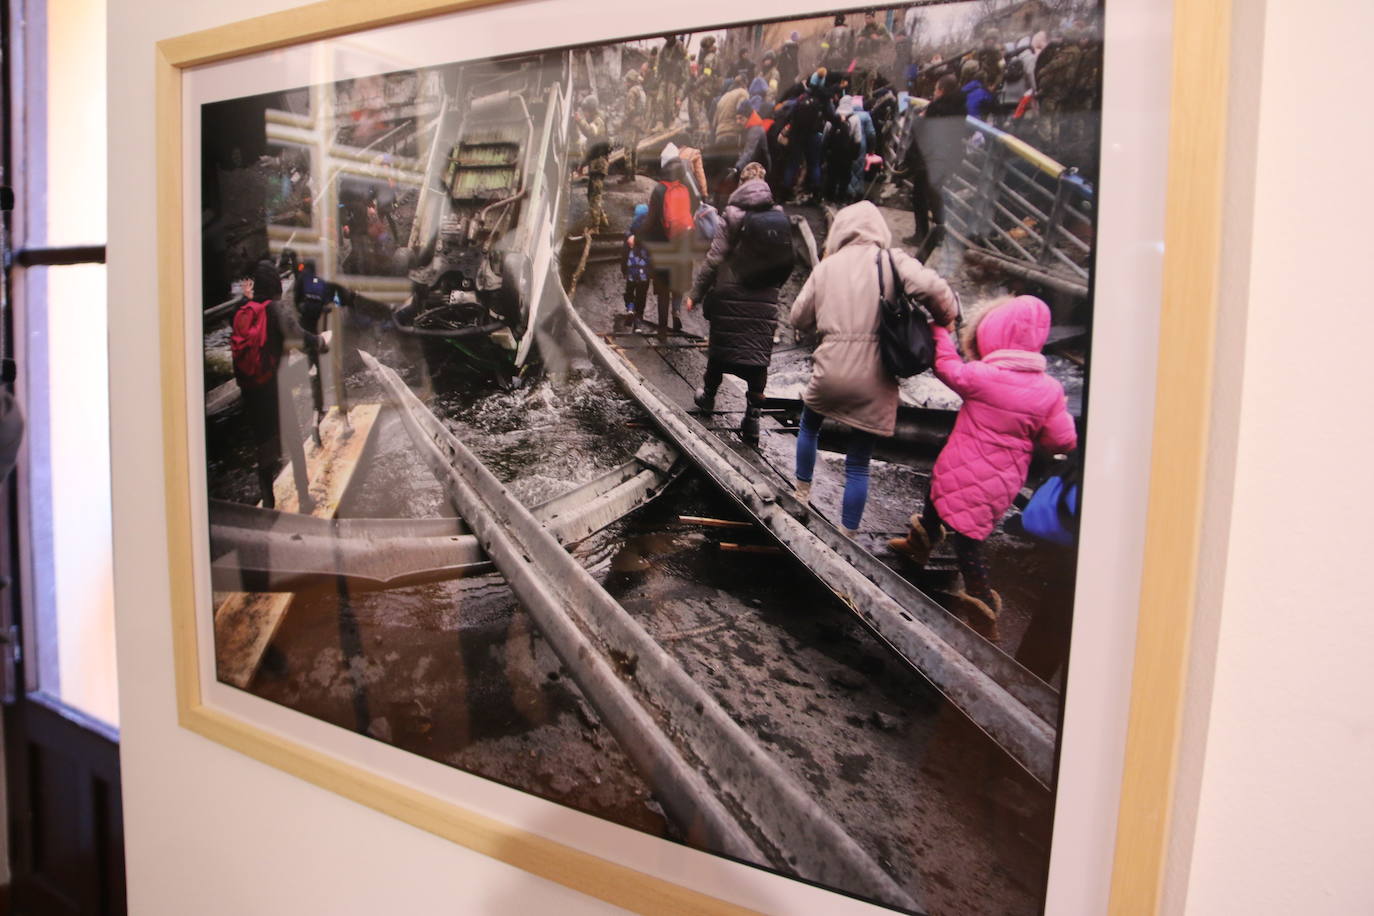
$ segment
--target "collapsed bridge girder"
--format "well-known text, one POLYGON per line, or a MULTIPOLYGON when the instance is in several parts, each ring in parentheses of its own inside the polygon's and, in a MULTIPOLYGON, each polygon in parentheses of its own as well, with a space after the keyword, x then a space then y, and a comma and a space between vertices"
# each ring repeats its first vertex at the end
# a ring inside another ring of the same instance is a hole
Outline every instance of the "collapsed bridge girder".
POLYGON ((1059 704, 1059 694, 821 517, 795 499, 790 491, 729 448, 679 405, 662 394, 585 323, 558 282, 550 280, 551 292, 595 361, 607 370, 676 446, 859 617, 873 633, 922 674, 973 722, 1044 786, 1052 783, 1059 704))
MULTIPOLYGON (((383 589, 491 573, 495 568, 462 519, 323 519, 215 500, 210 501, 212 582, 215 589, 258 592, 289 591, 345 579, 353 589, 383 589)), ((565 546, 577 543, 652 500, 682 471, 676 452, 660 442, 650 440, 630 461, 531 510, 565 546)))
POLYGON ((397 406, 422 458, 446 488, 453 503, 583 693, 689 841, 710 850, 792 871, 807 879, 835 886, 860 888, 889 904, 916 910, 916 901, 783 769, 776 759, 735 721, 560 544, 547 526, 511 496, 506 487, 422 404, 393 371, 360 350, 363 359, 397 406))

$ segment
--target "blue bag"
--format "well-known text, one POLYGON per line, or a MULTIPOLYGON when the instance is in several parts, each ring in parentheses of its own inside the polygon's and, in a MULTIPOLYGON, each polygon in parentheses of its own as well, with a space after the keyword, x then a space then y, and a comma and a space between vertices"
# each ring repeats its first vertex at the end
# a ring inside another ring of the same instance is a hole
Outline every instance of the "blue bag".
POLYGON ((1038 487, 1020 514, 1022 526, 1027 533, 1041 540, 1065 546, 1073 545, 1077 541, 1078 531, 1081 464, 1075 456, 1069 460, 1068 467, 1059 473, 1049 477, 1038 487))

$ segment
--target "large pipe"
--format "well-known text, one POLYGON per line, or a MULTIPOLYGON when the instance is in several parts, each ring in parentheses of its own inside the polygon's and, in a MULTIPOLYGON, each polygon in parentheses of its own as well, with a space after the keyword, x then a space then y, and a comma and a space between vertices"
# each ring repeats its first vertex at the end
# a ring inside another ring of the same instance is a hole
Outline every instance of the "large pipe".
POLYGON ((1085 299, 1089 293, 1087 285, 1073 282, 1036 267, 1028 266, 1019 260, 993 254, 973 246, 972 242, 951 228, 950 233, 966 246, 965 258, 974 265, 988 269, 999 271, 1007 275, 1041 285, 1062 293, 1085 299))

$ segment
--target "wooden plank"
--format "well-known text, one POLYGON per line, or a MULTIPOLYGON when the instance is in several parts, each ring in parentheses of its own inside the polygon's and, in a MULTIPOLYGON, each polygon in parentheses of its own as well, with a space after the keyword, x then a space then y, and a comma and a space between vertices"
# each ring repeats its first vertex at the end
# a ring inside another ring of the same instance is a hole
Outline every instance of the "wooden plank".
MULTIPOLYGON (((221 681, 246 690, 256 673, 266 650, 293 602, 293 592, 270 593, 228 593, 217 605, 214 617, 217 676, 221 681)), ((338 409, 332 409, 320 425, 322 446, 316 446, 311 439, 305 442, 306 466, 311 495, 315 502, 314 517, 331 518, 335 515, 373 430, 380 404, 362 404, 350 410, 347 427, 338 409)), ((283 512, 296 512, 299 504, 289 467, 283 469, 274 482, 274 491, 277 507, 283 512)))
POLYGON ((781 555, 783 550, 773 545, 742 544, 731 542, 720 542, 717 546, 721 551, 768 555, 781 555))

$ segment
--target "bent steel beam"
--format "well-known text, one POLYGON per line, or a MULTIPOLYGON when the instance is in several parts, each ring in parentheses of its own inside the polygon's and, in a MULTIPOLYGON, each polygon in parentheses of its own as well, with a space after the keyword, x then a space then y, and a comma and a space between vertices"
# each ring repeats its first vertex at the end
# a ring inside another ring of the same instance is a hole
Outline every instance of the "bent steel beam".
POLYGON ((886 902, 913 909, 917 904, 698 683, 569 555, 537 517, 511 497, 506 487, 446 429, 392 371, 364 352, 361 356, 401 409, 401 416, 421 453, 482 545, 629 757, 646 777, 666 809, 694 843, 755 862, 766 862, 824 884, 864 888, 886 902))
POLYGON ((810 511, 728 447, 681 407, 669 400, 587 326, 559 285, 556 289, 572 325, 592 355, 645 410, 648 416, 679 448, 839 598, 883 641, 915 668, 1043 785, 1051 785, 1059 698, 1051 688, 962 623, 816 513, 810 511))
MULTIPOLYGON (((461 519, 320 519, 212 499, 210 511, 213 588, 222 590, 289 591, 346 579, 351 588, 368 590, 398 587, 491 573, 495 569, 461 519)), ((682 470, 676 452, 658 441, 646 442, 634 459, 531 510, 565 546, 573 545, 653 500, 682 470)))

